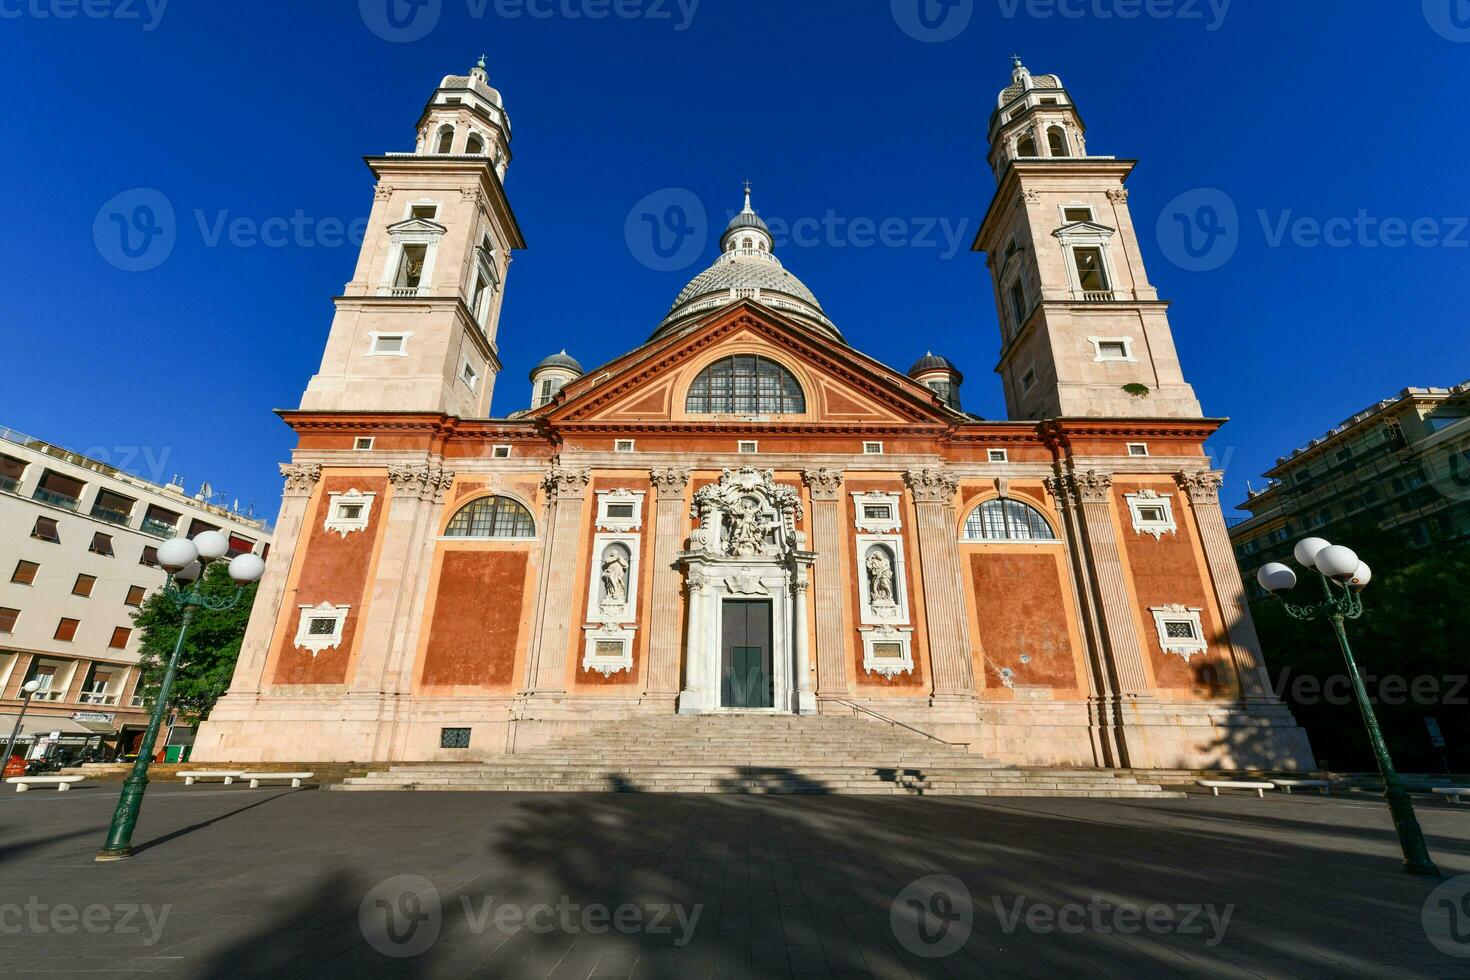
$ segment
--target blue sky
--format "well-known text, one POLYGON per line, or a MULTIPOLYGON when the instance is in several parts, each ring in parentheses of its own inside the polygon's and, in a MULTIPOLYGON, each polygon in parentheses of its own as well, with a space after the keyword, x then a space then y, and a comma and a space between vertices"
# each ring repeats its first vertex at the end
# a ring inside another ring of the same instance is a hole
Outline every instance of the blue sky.
POLYGON ((390 23, 383 0, 293 3, 264 0, 0 0, 0 120, 7 135, 0 189, 14 222, 0 276, 8 366, 0 422, 162 480, 178 472, 274 517, 291 434, 270 409, 294 406, 319 361, 336 294, 350 277, 357 250, 336 231, 367 214, 373 185, 361 155, 413 147, 413 124, 440 76, 465 72, 483 50, 513 119, 515 157, 506 186, 529 244, 509 274, 494 411, 501 415, 527 404, 529 366, 563 345, 590 367, 644 341, 683 284, 713 258, 713 240, 684 270, 661 271, 626 228, 644 198, 686 188, 721 226, 749 177, 764 216, 837 228, 781 245, 777 253, 816 293, 853 345, 903 370, 928 348, 948 355, 966 372, 965 408, 1002 418, 996 318, 982 258, 967 249, 994 186, 984 162, 985 124, 1016 51, 1034 72, 1059 72, 1082 110, 1091 152, 1137 158, 1130 199, 1152 281, 1168 300, 1182 362, 1208 413, 1233 418, 1213 446, 1228 470, 1227 505, 1280 454, 1404 385, 1450 385, 1470 377, 1465 289, 1470 243, 1464 92, 1470 88, 1470 3, 1460 0, 1319 3, 1233 0, 801 0, 417 0, 390 23), (121 193, 133 212, 142 187, 174 212, 172 248, 154 268, 130 272, 104 205, 121 193), (1214 200, 1218 189, 1237 216, 1201 263, 1185 254, 1167 210, 1214 200), (287 239, 269 244, 216 232, 234 220, 287 239), (862 231, 892 219, 887 245, 862 231))

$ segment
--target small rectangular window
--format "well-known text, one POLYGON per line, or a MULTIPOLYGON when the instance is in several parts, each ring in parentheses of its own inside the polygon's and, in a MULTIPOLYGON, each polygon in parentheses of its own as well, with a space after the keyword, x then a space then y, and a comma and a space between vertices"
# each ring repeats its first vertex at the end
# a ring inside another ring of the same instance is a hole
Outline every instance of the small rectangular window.
POLYGON ((361 451, 371 451, 374 447, 375 441, 374 437, 356 437, 354 441, 354 450, 361 451))
POLYGON ((1021 380, 1021 386, 1022 392, 1029 392, 1034 385, 1036 381, 1034 369, 1027 371, 1021 380))
POLYGON ((737 452, 741 454, 756 454, 758 451, 758 445, 757 441, 738 441, 737 448, 737 452))
POLYGON ((882 442, 863 442, 863 454, 868 455, 882 455, 884 450, 882 442))
POLYGON ((1080 287, 1084 292, 1104 292, 1110 289, 1105 271, 1101 249, 1096 247, 1078 247, 1073 250, 1075 268, 1080 287))
POLYGON ((15 568, 10 582, 17 584, 24 585, 32 585, 41 566, 37 563, 20 559, 15 568))
POLYGON ((1096 340, 1096 360, 1131 360, 1127 340, 1096 340))
POLYGON ((1080 222, 1089 222, 1093 220, 1093 215, 1091 207, 1068 207, 1063 210, 1064 220, 1069 223, 1080 222))
POLYGON ((97 531, 88 550, 94 553, 103 556, 110 557, 114 556, 113 544, 111 536, 97 531))
POLYGON ((1132 457, 1145 457, 1149 456, 1149 451, 1147 443, 1127 443, 1127 454, 1132 457))
POLYGON ((125 600, 125 605, 136 607, 141 606, 146 594, 146 590, 145 586, 133 585, 128 588, 127 596, 125 600))
POLYGON ((466 385, 473 390, 475 389, 478 381, 478 373, 470 363, 466 361, 462 367, 461 378, 466 385))
POLYGON ((358 503, 344 503, 338 505, 337 512, 337 518, 341 520, 352 521, 358 520, 362 517, 363 505, 358 503))
POLYGON ((145 546, 142 551, 139 563, 146 566, 153 567, 159 567, 157 547, 145 546))
POLYGON ((492 447, 492 458, 497 459, 506 459, 511 457, 511 445, 496 445, 492 447))
POLYGON ((1194 624, 1191 620, 1166 620, 1164 624, 1166 636, 1172 639, 1197 639, 1194 624))
POLYGON ((80 621, 76 619, 68 618, 61 618, 54 634, 53 639, 60 641, 71 641, 74 637, 80 621))
POLYGON ((469 747, 471 728, 442 728, 440 747, 455 749, 469 747))
POLYGON ((633 503, 607 503, 605 510, 606 516, 615 519, 633 519, 635 508, 633 503))
POLYGON ((427 254, 427 246, 423 244, 409 244, 403 246, 399 266, 394 281, 395 290, 405 294, 414 294, 420 288, 427 254))
POLYGON ((21 610, 5 607, 0 607, 0 633, 7 634, 13 633, 16 624, 21 610))
POLYGON ((47 517, 37 517, 30 536, 34 538, 52 543, 59 543, 59 535, 58 522, 54 519, 47 517))
POLYGON ((109 645, 109 649, 125 649, 128 643, 132 630, 126 627, 115 627, 109 645))
POLYGON ((97 580, 95 576, 84 574, 79 574, 74 583, 72 594, 77 596, 88 597, 92 595, 93 589, 97 580))
POLYGON ((310 620, 307 631, 310 636, 330 636, 335 635, 339 620, 333 616, 328 618, 314 618, 310 620))
POLYGON ((888 521, 892 520, 892 509, 890 505, 886 504, 865 504, 863 507, 863 515, 866 520, 873 521, 888 521))
POLYGON ((437 216, 437 205, 433 204, 417 204, 410 207, 410 219, 434 220, 437 216))
POLYGON ((1148 505, 1140 505, 1137 509, 1137 514, 1140 521, 1147 523, 1161 523, 1166 521, 1167 519, 1164 509, 1160 506, 1148 505))
POLYGON ((615 440, 614 451, 621 453, 629 453, 634 452, 635 446, 635 440, 629 439, 620 439, 615 440))
POLYGON ((902 659, 904 655, 902 643, 879 641, 872 644, 872 655, 873 659, 895 660, 902 659))
POLYGON ((987 461, 993 463, 1001 463, 1008 462, 1008 450, 1004 449, 989 449, 987 452, 987 461))
POLYGON ((405 350, 405 334, 377 334, 373 336, 372 353, 377 354, 403 354, 405 350))

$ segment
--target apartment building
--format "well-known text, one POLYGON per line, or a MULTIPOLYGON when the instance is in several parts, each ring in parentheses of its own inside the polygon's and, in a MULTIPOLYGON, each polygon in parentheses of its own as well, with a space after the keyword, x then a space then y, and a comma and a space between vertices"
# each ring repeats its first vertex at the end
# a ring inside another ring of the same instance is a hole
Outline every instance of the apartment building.
POLYGON ((1408 388, 1357 413, 1306 445, 1278 459, 1275 467, 1265 473, 1267 485, 1238 506, 1252 515, 1229 528, 1233 544, 1248 585, 1257 593, 1253 575, 1259 566, 1289 553, 1292 542, 1311 533, 1331 539, 1334 527, 1350 520, 1369 519, 1385 530, 1397 529, 1418 545, 1470 539, 1470 380, 1450 388, 1408 388))
POLYGON ((25 713, 18 750, 30 756, 95 746, 109 752, 131 750, 148 722, 139 689, 139 640, 131 615, 167 578, 157 562, 156 548, 165 538, 217 529, 229 537, 232 554, 266 551, 271 535, 266 523, 211 503, 202 496, 188 497, 180 484, 160 485, 7 428, 0 428, 0 739, 8 739, 20 710, 22 685, 34 679, 41 684, 25 713))

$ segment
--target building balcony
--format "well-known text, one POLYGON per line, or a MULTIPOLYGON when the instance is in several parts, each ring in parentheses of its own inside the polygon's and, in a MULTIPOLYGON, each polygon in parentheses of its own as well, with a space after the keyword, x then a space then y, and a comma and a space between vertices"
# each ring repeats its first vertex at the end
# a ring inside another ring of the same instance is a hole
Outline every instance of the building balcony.
POLYGON ((79 507, 79 498, 37 487, 33 494, 33 499, 38 501, 69 510, 76 511, 79 507))
POLYGON ((41 690, 32 695, 32 700, 40 702, 60 702, 63 698, 65 692, 58 690, 41 690))
POLYGON ((151 518, 145 517, 140 526, 140 530, 150 534, 165 538, 177 536, 177 526, 151 518))
POLYGON ((95 505, 90 512, 90 516, 109 523, 121 526, 127 526, 131 516, 128 512, 120 511, 95 505))
POLYGON ((83 693, 80 697, 80 703, 92 705, 101 705, 106 706, 118 704, 118 696, 113 694, 94 692, 83 693))
POLYGON ((415 297, 425 294, 424 288, 418 286, 390 286, 379 289, 379 295, 396 298, 415 297))
POLYGON ((1108 289, 1103 290, 1082 290, 1082 300, 1085 302, 1110 302, 1115 300, 1115 291, 1108 289))
POLYGON ((17 493, 20 485, 19 480, 15 478, 4 476, 0 476, 0 491, 11 493, 17 493))

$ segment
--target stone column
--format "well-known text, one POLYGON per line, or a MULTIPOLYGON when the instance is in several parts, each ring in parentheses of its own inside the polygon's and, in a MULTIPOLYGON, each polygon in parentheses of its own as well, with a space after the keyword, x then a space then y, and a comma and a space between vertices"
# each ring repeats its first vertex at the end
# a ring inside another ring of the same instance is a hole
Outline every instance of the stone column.
POLYGON ((808 585, 805 566, 798 564, 794 571, 795 577, 792 584, 793 604, 795 663, 797 674, 797 709, 799 714, 815 714, 816 702, 811 680, 807 600, 808 585))
POLYGON ((392 491, 391 499, 381 519, 386 520, 375 582, 368 583, 371 597, 359 662, 352 683, 352 693, 363 694, 408 690, 412 679, 400 681, 406 651, 405 644, 419 599, 420 585, 431 573, 432 547, 426 560, 424 540, 434 541, 439 503, 453 482, 454 474, 433 463, 424 465, 389 465, 388 476, 392 491))
POLYGON ((1127 696, 1145 696, 1149 694, 1143 649, 1124 575, 1124 568, 1111 511, 1112 476, 1094 471, 1068 474, 1064 479, 1063 486, 1082 515, 1083 545, 1093 573, 1093 584, 1101 611, 1102 625, 1118 693, 1127 696))
POLYGON ((919 552, 935 698, 967 698, 973 696, 975 688, 967 611, 963 594, 964 583, 957 541, 955 499, 958 481, 942 469, 932 468, 905 472, 905 478, 916 507, 919 552))
POLYGON ((1240 574, 1218 499, 1223 475, 1212 471, 1178 473, 1176 480, 1191 502, 1219 608, 1226 621, 1226 626, 1242 696, 1246 698, 1270 697, 1270 685, 1240 574))
POLYGON ((652 470, 651 479, 655 491, 653 555, 654 568, 652 584, 654 601, 651 606, 649 641, 650 660, 647 675, 648 694, 674 696, 680 689, 680 621, 678 605, 674 599, 681 591, 681 573, 676 562, 687 536, 684 526, 686 506, 685 491, 691 474, 688 469, 670 467, 652 470))
POLYGON ((717 682, 717 677, 710 675, 707 652, 702 649, 706 644, 705 621, 709 614, 711 586, 705 574, 698 568, 694 568, 686 575, 685 584, 687 593, 686 610, 688 621, 688 634, 691 654, 700 646, 702 655, 691 655, 687 662, 683 689, 679 696, 677 709, 680 714, 696 714, 710 710, 718 704, 711 685, 717 682))
POLYGON ((527 673, 527 694, 564 694, 566 666, 575 602, 573 591, 579 559, 577 551, 581 528, 583 504, 590 479, 589 471, 555 468, 543 482, 549 502, 545 544, 543 550, 542 588, 538 598, 537 627, 527 673))
POLYGON ((269 647, 279 619, 286 586, 303 529, 303 525, 310 498, 320 478, 322 467, 316 463, 280 464, 280 471, 285 480, 282 502, 265 571, 259 583, 229 692, 233 695, 257 695, 263 686, 263 670, 269 654, 269 647))
POLYGON ((844 598, 841 573, 842 551, 840 528, 842 516, 841 499, 843 476, 841 471, 823 468, 804 472, 803 477, 811 495, 815 581, 815 598, 817 661, 817 693, 819 697, 846 697, 850 696, 843 619, 844 598))

